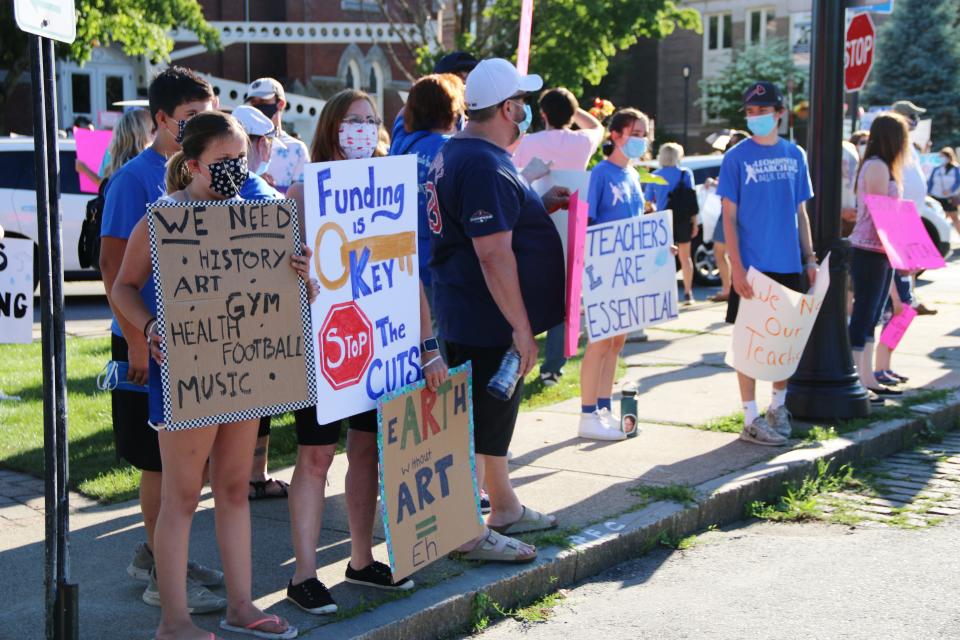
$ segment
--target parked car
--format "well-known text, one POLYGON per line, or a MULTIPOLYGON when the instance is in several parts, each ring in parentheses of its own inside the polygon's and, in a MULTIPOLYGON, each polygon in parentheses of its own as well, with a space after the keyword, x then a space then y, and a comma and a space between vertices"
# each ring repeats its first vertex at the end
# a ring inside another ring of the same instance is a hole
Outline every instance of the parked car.
MULTIPOLYGON (((38 265, 38 237, 34 148, 32 137, 0 137, 0 224, 8 237, 31 239, 35 245, 35 266, 38 265)), ((75 169, 76 152, 74 139, 59 139, 61 237, 64 278, 68 280, 98 279, 100 275, 97 269, 81 269, 78 257, 78 240, 88 201, 97 194, 81 193, 78 174, 75 169)), ((38 276, 35 267, 35 281, 38 276)))

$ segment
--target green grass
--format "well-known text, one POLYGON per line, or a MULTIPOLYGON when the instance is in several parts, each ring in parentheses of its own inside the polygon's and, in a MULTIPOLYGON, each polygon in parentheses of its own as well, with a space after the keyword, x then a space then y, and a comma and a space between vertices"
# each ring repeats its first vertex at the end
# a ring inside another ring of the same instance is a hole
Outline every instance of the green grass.
POLYGON ((744 417, 742 411, 729 414, 729 415, 713 419, 703 424, 695 427, 703 430, 730 433, 735 433, 739 434, 742 430, 744 417))
MULTIPOLYGON (((575 357, 568 359, 563 369, 563 374, 556 385, 547 388, 539 379, 539 367, 535 367, 525 379, 521 406, 521 410, 532 410, 580 396, 580 370, 585 342, 585 338, 581 338, 578 353, 575 357)), ((539 358, 542 362, 545 352, 546 334, 541 334, 537 339, 539 350, 539 358)), ((620 378, 627 372, 627 368, 621 357, 618 363, 616 379, 620 378)))
MULTIPOLYGON (((70 465, 70 488, 103 502, 114 502, 135 498, 139 482, 139 471, 116 459, 112 426, 110 394, 96 389, 96 376, 110 357, 110 338, 68 338, 66 342, 67 358, 67 422, 70 465)), ((20 396, 21 400, 0 402, 0 466, 38 476, 43 474, 43 388, 41 360, 41 346, 39 342, 26 345, 0 345, 0 389, 8 395, 20 396)), ((270 446, 270 468, 293 464, 296 452, 296 440, 292 414, 274 420, 270 446)))
POLYGON ((694 489, 686 485, 674 484, 662 486, 658 485, 640 485, 628 489, 628 492, 644 500, 644 504, 660 501, 670 501, 685 505, 693 504, 696 500, 696 495, 694 489))
POLYGON ((853 476, 853 467, 848 464, 842 465, 835 474, 830 472, 831 462, 822 459, 817 461, 817 469, 815 473, 804 478, 799 484, 795 483, 788 485, 786 493, 776 503, 768 503, 760 501, 754 501, 747 506, 747 514, 751 517, 781 522, 800 521, 818 519, 822 517, 823 511, 816 497, 821 493, 838 491, 846 486, 853 476))
POLYGON ((819 442, 834 439, 839 437, 839 435, 833 426, 825 427, 818 425, 814 425, 804 437, 804 440, 808 442, 819 442))

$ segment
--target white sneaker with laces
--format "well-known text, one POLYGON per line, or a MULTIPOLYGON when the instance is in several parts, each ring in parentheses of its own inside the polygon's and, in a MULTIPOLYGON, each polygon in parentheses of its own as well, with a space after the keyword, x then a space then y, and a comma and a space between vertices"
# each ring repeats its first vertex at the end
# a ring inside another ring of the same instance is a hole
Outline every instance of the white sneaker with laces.
POLYGON ((578 435, 582 438, 606 441, 615 441, 624 440, 627 436, 618 428, 610 428, 601 416, 599 410, 592 413, 586 414, 581 414, 578 435))
POLYGON ((616 430, 620 430, 621 421, 620 417, 612 413, 610 409, 604 408, 597 410, 598 416, 605 426, 616 430))
POLYGON ((750 443, 767 446, 782 446, 787 443, 787 439, 775 431, 766 421, 763 416, 758 416, 751 424, 745 425, 740 435, 740 439, 750 443))
POLYGON ((790 421, 792 416, 784 405, 773 410, 768 410, 765 416, 765 420, 774 431, 785 438, 789 439, 792 434, 792 425, 790 421))

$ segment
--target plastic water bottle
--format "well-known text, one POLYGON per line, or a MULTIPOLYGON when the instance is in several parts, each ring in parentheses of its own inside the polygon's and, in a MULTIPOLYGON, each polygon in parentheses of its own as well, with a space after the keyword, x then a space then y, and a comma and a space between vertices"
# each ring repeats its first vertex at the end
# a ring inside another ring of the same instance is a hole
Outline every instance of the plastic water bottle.
POLYGON ((620 422, 621 429, 629 439, 638 436, 637 419, 638 404, 636 396, 638 391, 634 385, 629 383, 621 389, 620 412, 621 417, 620 422))
POLYGON ((500 367, 488 383, 487 388, 488 393, 495 398, 501 401, 507 401, 511 399, 514 393, 515 389, 520 377, 520 367, 521 359, 519 354, 512 346, 504 355, 501 361, 500 367))

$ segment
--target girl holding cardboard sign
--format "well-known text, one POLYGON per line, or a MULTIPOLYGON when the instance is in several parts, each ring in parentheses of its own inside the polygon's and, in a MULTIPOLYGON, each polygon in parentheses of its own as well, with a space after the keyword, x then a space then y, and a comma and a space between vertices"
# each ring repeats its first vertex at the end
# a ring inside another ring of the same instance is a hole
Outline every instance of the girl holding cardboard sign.
MULTIPOLYGON (((152 275, 146 215, 133 230, 113 291, 113 301, 120 312, 136 326, 142 326, 150 342, 150 420, 159 432, 160 449, 166 471, 163 476, 162 501, 157 524, 159 532, 154 549, 162 607, 156 639, 208 639, 213 636, 191 622, 186 595, 187 554, 192 516, 197 506, 208 461, 215 502, 216 531, 226 580, 228 605, 225 619, 220 624, 222 629, 267 638, 295 638, 298 630, 278 617, 268 615, 253 605, 251 595, 251 528, 248 497, 249 471, 258 429, 257 419, 173 431, 163 429, 162 394, 159 364, 163 361, 165 349, 156 321, 142 301, 140 291, 152 275)), ((182 149, 168 161, 166 178, 168 193, 162 200, 180 202, 235 199, 248 174, 246 164, 247 137, 237 120, 221 112, 204 112, 192 118, 183 129, 182 149)), ((316 298, 318 284, 309 281, 310 250, 304 245, 304 255, 291 256, 291 267, 307 282, 310 298, 316 298)))

